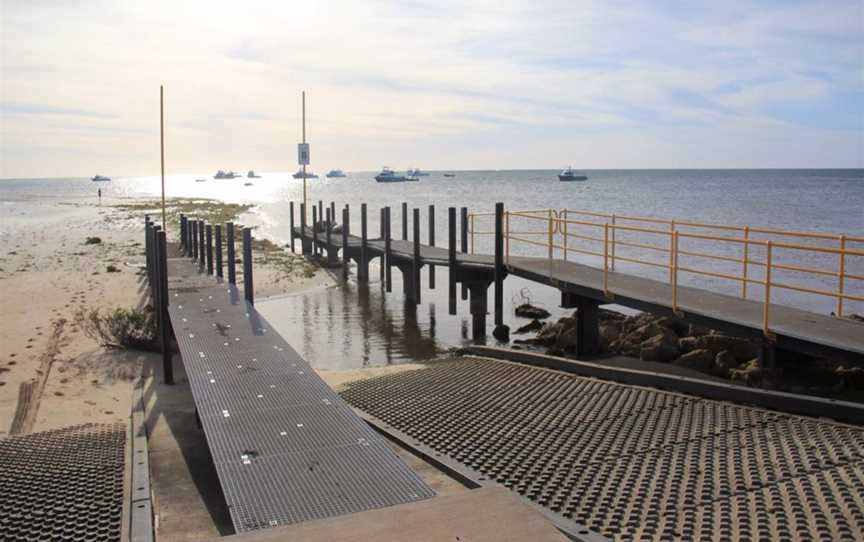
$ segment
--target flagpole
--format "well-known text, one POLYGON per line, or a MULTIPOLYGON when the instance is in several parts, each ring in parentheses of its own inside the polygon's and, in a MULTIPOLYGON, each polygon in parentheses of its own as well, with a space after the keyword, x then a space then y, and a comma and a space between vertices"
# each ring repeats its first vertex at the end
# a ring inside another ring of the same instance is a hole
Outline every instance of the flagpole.
POLYGON ((160 85, 160 139, 161 161, 161 195, 162 217, 162 228, 167 234, 166 222, 165 199, 165 170, 164 147, 164 110, 163 87, 164 86, 160 85))
MULTIPOLYGON (((307 201, 307 187, 306 168, 305 159, 302 165, 303 185, 303 198, 304 220, 305 218, 306 209, 308 208, 307 201)), ((302 91, 302 143, 305 144, 306 142, 306 135, 305 112, 305 91, 302 91)))

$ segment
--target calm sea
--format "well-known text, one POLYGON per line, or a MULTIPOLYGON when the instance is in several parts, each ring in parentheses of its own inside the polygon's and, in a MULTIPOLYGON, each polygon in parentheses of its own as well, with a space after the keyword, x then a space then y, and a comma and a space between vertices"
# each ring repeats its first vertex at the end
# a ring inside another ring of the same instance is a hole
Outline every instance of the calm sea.
MULTIPOLYGON (((374 181, 372 172, 350 173, 344 178, 308 180, 308 200, 351 204, 352 231, 359 231, 359 203, 368 203, 370 235, 378 231, 379 207, 386 205, 393 207, 393 235, 401 235, 401 202, 421 209, 422 239, 427 240, 428 205, 436 206, 436 236, 439 245, 447 246, 447 206, 468 207, 473 212, 492 212, 495 202, 504 202, 506 209, 569 209, 669 219, 864 236, 864 170, 587 170, 588 182, 559 183, 554 170, 520 171, 455 171, 452 179, 437 171, 415 183, 379 184, 374 181)), ((264 315, 312 363, 321 367, 351 367, 426 359, 447 348, 468 341, 469 320, 467 302, 460 302, 458 316, 447 315, 446 270, 437 270, 437 290, 423 289, 423 303, 415 309, 404 305, 397 271, 392 294, 383 295, 374 266, 370 285, 349 284, 257 303, 264 315)), ((211 174, 169 176, 166 181, 168 197, 204 197, 257 204, 256 211, 245 221, 258 225, 260 233, 282 242, 288 241, 288 201, 302 199, 302 182, 285 173, 259 172, 261 179, 214 180, 211 174)), ((17 203, 76 198, 95 200, 97 187, 110 197, 156 196, 160 191, 158 177, 119 177, 109 183, 94 183, 86 179, 0 180, 0 217, 9 216, 17 203)), ((556 291, 509 277, 505 286, 505 305, 509 309, 526 297, 560 315, 556 291)), ((835 310, 834 299, 781 290, 771 299, 825 313, 835 310)), ((835 267, 837 256, 788 252, 775 255, 782 264, 835 267)), ((737 295, 740 285, 724 279, 683 275, 678 281, 737 295)), ((805 275, 788 271, 788 282, 833 291, 837 285, 835 277, 805 275)), ((695 268, 738 274, 736 264, 696 259, 686 263, 695 268)), ((621 261, 617 268, 661 279, 667 271, 621 261)), ((847 258, 847 272, 864 275, 864 258, 847 258)), ((847 280, 846 291, 863 295, 864 283, 847 280)), ((477 252, 488 250, 490 238, 480 236, 474 241, 477 252)), ((861 303, 846 302, 846 311, 864 312, 861 303)), ((571 252, 569 257, 591 263, 598 259, 571 252)), ((576 248, 603 250, 588 240, 583 247, 572 240, 576 248)), ((527 254, 543 253, 525 246, 510 249, 527 254)), ((706 247, 691 239, 690 251, 697 252, 706 247)), ((754 284, 748 296, 758 300, 762 294, 754 284)), ((490 229, 492 223, 478 219, 477 229, 490 229)), ((740 249, 728 247, 723 253, 734 258, 740 249)), ((602 232, 587 228, 583 234, 602 237, 602 232)), ((510 317, 511 328, 523 324, 510 317)), ((758 278, 761 272, 757 266, 750 273, 758 278)), ((650 249, 640 256, 652 259, 650 249)), ((762 259, 757 249, 751 257, 762 259)))

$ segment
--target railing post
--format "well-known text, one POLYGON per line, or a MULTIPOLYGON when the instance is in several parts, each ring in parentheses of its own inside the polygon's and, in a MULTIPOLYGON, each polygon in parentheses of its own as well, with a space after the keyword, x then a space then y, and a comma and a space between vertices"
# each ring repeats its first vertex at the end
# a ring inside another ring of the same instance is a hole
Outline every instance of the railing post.
POLYGON ((503 282, 505 274, 505 270, 503 262, 503 228, 504 204, 499 202, 495 204, 495 222, 494 255, 494 280, 495 284, 494 311, 494 315, 496 330, 496 338, 500 332, 498 328, 503 325, 503 282))
POLYGON ((341 232, 342 236, 342 272, 343 278, 348 279, 349 271, 350 262, 348 242, 349 242, 350 226, 349 208, 346 204, 342 211, 342 228, 341 232))
POLYGON ((367 237, 368 233, 367 228, 367 203, 361 203, 361 235, 360 258, 357 275, 358 281, 365 282, 369 281, 368 270, 368 242, 367 237))
POLYGON ((206 227, 206 238, 207 256, 206 260, 207 266, 207 273, 212 276, 214 271, 213 258, 213 243, 212 245, 213 238, 212 229, 212 225, 208 224, 206 227))
POLYGON ((174 383, 172 359, 172 354, 170 348, 170 318, 168 314, 169 297, 168 290, 167 267, 167 245, 165 231, 160 231, 158 237, 159 260, 160 268, 159 272, 160 278, 160 317, 161 321, 160 332, 160 339, 163 364, 163 383, 170 385, 174 383))
POLYGON ((678 248, 679 236, 677 230, 672 233, 672 252, 673 256, 672 261, 672 305, 673 313, 678 313, 678 248))
POLYGON ((421 290, 422 288, 420 280, 421 259, 420 250, 420 212, 419 208, 414 208, 413 213, 413 283, 415 290, 415 304, 419 305, 421 298, 421 290))
POLYGON ((235 234, 233 221, 226 224, 226 251, 228 274, 228 282, 232 285, 236 285, 236 266, 235 243, 235 234))
POLYGON ((290 200, 289 205, 289 217, 290 227, 289 231, 290 247, 291 252, 294 253, 295 249, 295 236, 294 229, 295 225, 294 212, 294 202, 290 200))
POLYGON ((766 247, 766 260, 765 283, 765 295, 763 307, 763 333, 766 337, 770 335, 769 322, 769 313, 771 286, 772 256, 772 242, 768 239, 766 247))
MULTIPOLYGON (((673 240, 673 233, 675 230, 675 221, 674 220, 670 221, 670 263, 672 259, 672 254, 671 247, 673 240)), ((672 267, 670 264, 669 271, 669 279, 671 285, 672 279, 672 267)))
POLYGON ((222 225, 214 225, 215 249, 215 260, 216 274, 217 278, 222 279, 223 277, 222 252, 222 225))
POLYGON ((669 280, 670 286, 673 282, 673 277, 674 273, 673 271, 675 260, 674 243, 675 245, 675 232, 674 230, 669 233, 669 262, 668 266, 669 274, 669 280))
MULTIPOLYGON (((428 232, 429 244, 430 248, 435 246, 435 209, 434 205, 429 205, 428 210, 429 215, 428 218, 428 224, 429 230, 428 232)), ((428 277, 430 290, 435 290, 435 266, 430 264, 428 267, 428 277)))
POLYGON ((385 251, 384 256, 386 264, 385 273, 385 286, 386 292, 392 292, 392 269, 391 265, 392 261, 391 237, 391 209, 388 205, 385 209, 384 235, 385 251))
POLYGON ((252 237, 250 228, 243 228, 243 248, 244 292, 244 297, 249 303, 254 305, 253 269, 252 254, 252 237))
POLYGON ((609 224, 604 222, 604 256, 603 279, 603 286, 604 294, 608 299, 609 295, 608 283, 609 259, 609 224))
POLYGON ((845 261, 846 239, 846 235, 841 235, 839 239, 840 243, 840 248, 838 276, 838 289, 836 313, 838 317, 842 317, 843 313, 845 272, 845 261))
POLYGON ((616 241, 616 229, 617 231, 616 222, 616 216, 614 213, 611 218, 612 218, 611 241, 611 268, 614 272, 615 268, 616 241))
POLYGON ((407 241, 408 239, 408 207, 406 202, 402 202, 402 240, 407 241))
MULTIPOLYGON (((464 255, 468 253, 468 227, 469 223, 467 206, 460 209, 460 223, 461 245, 461 251, 464 255)), ((468 300, 468 289, 467 284, 463 281, 461 289, 461 300, 468 300)))
POLYGON ((744 229, 743 257, 742 280, 742 298, 746 299, 747 297, 749 252, 749 226, 745 226, 744 229))
POLYGON ((457 311, 457 304, 456 297, 457 293, 456 258, 456 207, 448 207, 448 261, 449 265, 448 274, 448 311, 450 315, 455 315, 457 311))
POLYGON ((554 245, 553 247, 554 239, 554 229, 553 213, 552 209, 548 209, 548 258, 550 261, 550 273, 551 271, 551 262, 553 258, 554 254, 554 245))
POLYGON ((568 255, 568 222, 567 224, 568 217, 568 213, 566 209, 564 209, 560 212, 563 216, 563 257, 564 261, 567 261, 568 255))

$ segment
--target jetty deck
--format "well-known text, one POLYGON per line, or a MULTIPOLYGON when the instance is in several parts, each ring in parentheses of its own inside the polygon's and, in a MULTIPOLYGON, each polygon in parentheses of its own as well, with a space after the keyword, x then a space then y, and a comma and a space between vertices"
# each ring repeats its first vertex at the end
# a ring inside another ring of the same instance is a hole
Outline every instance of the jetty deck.
POLYGON ((435 494, 344 401, 326 385, 290 345, 276 333, 236 287, 199 272, 199 265, 182 258, 168 259, 170 303, 168 310, 200 419, 236 532, 241 532, 379 508, 426 499, 435 494))

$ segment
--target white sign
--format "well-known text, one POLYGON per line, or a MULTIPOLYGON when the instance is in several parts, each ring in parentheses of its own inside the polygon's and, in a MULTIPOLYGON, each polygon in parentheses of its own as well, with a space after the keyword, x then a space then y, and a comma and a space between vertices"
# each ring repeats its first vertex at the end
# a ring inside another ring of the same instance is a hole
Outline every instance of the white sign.
POLYGON ((309 145, 308 143, 298 143, 298 165, 310 165, 309 145))

